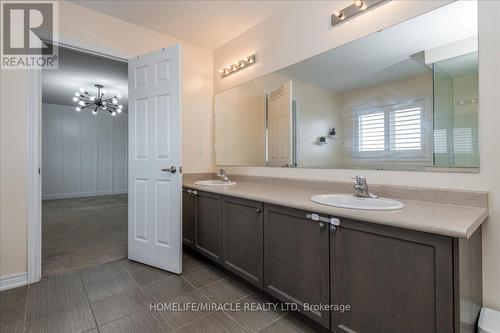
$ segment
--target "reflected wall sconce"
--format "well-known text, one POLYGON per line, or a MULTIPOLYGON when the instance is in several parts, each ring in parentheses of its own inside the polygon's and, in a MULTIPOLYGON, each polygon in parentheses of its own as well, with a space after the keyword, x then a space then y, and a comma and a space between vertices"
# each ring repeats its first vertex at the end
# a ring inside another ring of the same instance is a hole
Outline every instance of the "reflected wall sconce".
POLYGON ((219 73, 221 78, 223 78, 242 70, 256 63, 256 54, 254 54, 242 59, 235 63, 224 68, 218 70, 219 73))
POLYGON ((364 12, 368 9, 370 9, 386 1, 387 0, 353 0, 353 4, 341 10, 335 12, 331 17, 331 25, 332 27, 339 24, 344 22, 349 19, 353 18, 355 16, 364 12))

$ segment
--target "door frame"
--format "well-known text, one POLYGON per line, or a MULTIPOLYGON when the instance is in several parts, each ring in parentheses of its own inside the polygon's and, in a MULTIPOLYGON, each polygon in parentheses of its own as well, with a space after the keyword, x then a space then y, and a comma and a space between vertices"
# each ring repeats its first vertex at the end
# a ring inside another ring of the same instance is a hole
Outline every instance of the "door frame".
MULTIPOLYGON (((41 215, 42 193, 41 160, 42 156, 41 145, 42 138, 41 123, 42 101, 42 69, 32 69, 27 71, 27 99, 28 105, 27 128, 28 128, 27 185, 27 284, 36 283, 41 279, 42 269, 42 237, 41 228, 42 220, 41 215)), ((101 46, 60 34, 59 35, 58 46, 64 47, 83 52, 124 62, 128 62, 128 59, 133 57, 113 49, 105 48, 101 46)))

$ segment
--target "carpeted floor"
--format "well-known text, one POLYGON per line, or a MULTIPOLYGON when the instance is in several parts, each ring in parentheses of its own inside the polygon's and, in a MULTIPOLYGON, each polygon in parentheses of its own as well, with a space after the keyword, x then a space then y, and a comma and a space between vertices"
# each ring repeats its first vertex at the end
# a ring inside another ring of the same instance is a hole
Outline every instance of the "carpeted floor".
POLYGON ((95 265, 116 261, 127 257, 127 195, 112 195, 106 196, 56 200, 45 200, 42 204, 42 278, 58 274, 73 272, 95 265))

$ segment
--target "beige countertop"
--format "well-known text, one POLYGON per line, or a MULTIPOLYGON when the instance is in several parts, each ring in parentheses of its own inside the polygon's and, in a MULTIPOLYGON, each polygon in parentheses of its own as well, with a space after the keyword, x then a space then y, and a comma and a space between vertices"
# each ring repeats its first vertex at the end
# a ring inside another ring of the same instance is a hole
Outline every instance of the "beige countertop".
MULTIPOLYGON (((215 193, 304 210, 309 212, 354 219, 385 225, 460 238, 469 238, 488 217, 488 212, 487 208, 403 199, 397 199, 404 203, 405 207, 399 210, 391 211, 373 211, 339 208, 318 204, 310 201, 310 197, 320 193, 316 190, 296 187, 245 182, 239 182, 235 185, 220 188, 195 185, 193 180, 183 180, 183 186, 202 191, 215 193)), ((336 193, 330 191, 326 193, 336 193)))

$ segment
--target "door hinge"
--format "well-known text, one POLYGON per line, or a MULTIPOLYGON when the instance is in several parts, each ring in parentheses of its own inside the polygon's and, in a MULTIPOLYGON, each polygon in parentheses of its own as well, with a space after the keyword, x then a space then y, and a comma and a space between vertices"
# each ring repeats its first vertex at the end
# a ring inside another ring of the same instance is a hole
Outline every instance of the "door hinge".
POLYGON ((182 174, 182 170, 183 172, 182 167, 182 166, 179 166, 179 173, 182 174))
POLYGON ((41 173, 41 169, 42 168, 38 167, 38 175, 42 174, 41 173))

